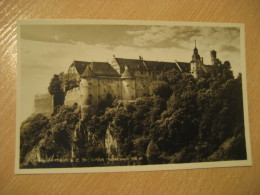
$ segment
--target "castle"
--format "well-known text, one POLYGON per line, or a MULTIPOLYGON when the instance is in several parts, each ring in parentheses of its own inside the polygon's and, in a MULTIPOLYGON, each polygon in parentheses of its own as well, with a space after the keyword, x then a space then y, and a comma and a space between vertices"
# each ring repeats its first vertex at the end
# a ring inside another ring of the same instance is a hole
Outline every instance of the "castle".
MULTIPOLYGON (((192 74, 194 78, 199 79, 203 74, 211 73, 215 70, 217 66, 223 65, 217 57, 217 53, 214 49, 210 52, 211 58, 211 64, 209 65, 204 64, 203 60, 200 56, 195 41, 195 46, 192 57, 190 62, 170 62, 152 61, 144 60, 140 55, 138 59, 128 59, 113 57, 110 63, 106 62, 95 62, 73 61, 68 70, 68 77, 74 78, 79 81, 79 87, 74 88, 66 92, 64 99, 64 104, 70 106, 76 103, 81 106, 83 114, 86 110, 95 110, 100 102, 107 99, 120 100, 133 100, 137 98, 151 94, 151 83, 157 79, 164 72, 170 70, 175 70, 192 74)), ((49 114, 53 112, 55 105, 54 97, 46 94, 35 96, 35 101, 34 112, 37 113, 49 114)), ((230 68, 229 62, 225 62, 224 65, 230 68)))

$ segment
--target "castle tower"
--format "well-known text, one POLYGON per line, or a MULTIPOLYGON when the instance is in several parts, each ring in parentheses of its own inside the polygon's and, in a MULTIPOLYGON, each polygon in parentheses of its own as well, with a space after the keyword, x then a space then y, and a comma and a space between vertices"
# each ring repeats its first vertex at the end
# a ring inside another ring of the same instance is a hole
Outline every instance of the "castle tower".
POLYGON ((191 69, 190 71, 194 78, 198 78, 198 72, 197 67, 195 62, 191 62, 191 67, 190 65, 191 69))
POLYGON ((134 78, 129 70, 128 66, 126 64, 125 69, 121 76, 122 86, 122 99, 125 100, 131 100, 135 98, 135 83, 134 78))
POLYGON ((211 61, 212 65, 215 65, 216 63, 217 56, 217 52, 214 50, 213 50, 210 52, 211 56, 211 61))
POLYGON ((192 61, 196 61, 201 59, 199 54, 198 53, 198 49, 196 47, 196 39, 195 41, 195 47, 193 51, 192 60, 192 61))
POLYGON ((198 50, 196 46, 196 39, 195 41, 195 47, 193 51, 192 60, 190 63, 190 72, 193 76, 194 78, 198 78, 200 76, 200 72, 201 66, 203 62, 202 63, 202 58, 200 56, 198 52, 198 50))
POLYGON ((84 72, 82 73, 80 83, 80 103, 81 107, 82 119, 87 118, 90 113, 90 109, 93 104, 95 104, 94 99, 95 92, 96 88, 94 84, 96 80, 96 76, 95 75, 92 71, 90 67, 91 66, 87 66, 84 72))

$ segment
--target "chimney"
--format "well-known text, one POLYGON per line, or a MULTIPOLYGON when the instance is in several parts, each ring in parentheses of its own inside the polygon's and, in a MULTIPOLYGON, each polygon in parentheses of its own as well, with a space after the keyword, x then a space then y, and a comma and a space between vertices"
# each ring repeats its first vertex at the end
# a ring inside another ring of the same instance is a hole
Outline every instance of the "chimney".
POLYGON ((144 60, 143 59, 140 55, 139 58, 140 60, 144 60))

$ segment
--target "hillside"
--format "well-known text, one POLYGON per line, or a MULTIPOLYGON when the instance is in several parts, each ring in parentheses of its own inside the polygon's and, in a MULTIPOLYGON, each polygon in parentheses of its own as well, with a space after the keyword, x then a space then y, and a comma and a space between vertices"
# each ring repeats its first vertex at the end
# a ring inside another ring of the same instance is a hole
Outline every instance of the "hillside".
POLYGON ((242 88, 241 75, 234 79, 232 71, 220 65, 214 74, 208 74, 199 79, 195 79, 191 74, 174 71, 167 71, 160 79, 152 84, 152 95, 139 98, 133 101, 115 102, 102 102, 99 112, 82 121, 79 106, 68 107, 63 105, 57 108, 49 119, 41 114, 33 115, 21 124, 21 152, 20 161, 23 167, 40 166, 38 161, 47 163, 54 162, 65 163, 64 166, 95 166, 116 165, 145 164, 180 163, 246 159, 245 137, 244 132, 242 88))

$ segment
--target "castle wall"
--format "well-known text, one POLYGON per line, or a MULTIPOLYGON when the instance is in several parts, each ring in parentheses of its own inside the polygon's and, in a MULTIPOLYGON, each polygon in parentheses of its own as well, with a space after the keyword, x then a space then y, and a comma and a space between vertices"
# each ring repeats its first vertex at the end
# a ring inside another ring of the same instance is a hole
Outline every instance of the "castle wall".
POLYGON ((95 113, 97 107, 102 100, 109 100, 120 99, 121 97, 121 84, 119 78, 107 77, 90 77, 88 78, 82 78, 80 84, 80 94, 79 92, 80 100, 80 104, 78 104, 82 106, 85 105, 90 107, 91 112, 95 113))
POLYGON ((147 95, 151 94, 150 87, 151 82, 152 82, 158 78, 156 78, 153 76, 155 75, 150 72, 146 71, 143 72, 137 71, 134 73, 135 81, 135 98, 146 96, 149 96, 147 95))
POLYGON ((108 97, 108 95, 111 95, 113 99, 121 99, 121 82, 119 78, 105 78, 99 77, 98 80, 98 89, 97 87, 98 93, 98 102, 103 101, 101 100, 106 100, 108 97))
POLYGON ((98 105, 102 100, 106 100, 109 96, 113 99, 131 100, 140 97, 147 96, 151 94, 150 85, 151 82, 157 79, 156 74, 151 73, 147 71, 139 72, 141 71, 135 71, 134 74, 135 79, 125 79, 110 77, 92 77, 81 79, 80 90, 80 97, 81 95, 80 105, 90 105, 94 107, 98 105))
POLYGON ((80 89, 78 88, 74 88, 74 89, 67 91, 64 102, 64 104, 68 106, 73 106, 76 102, 79 106, 80 102, 80 89))
POLYGON ((48 94, 43 94, 39 95, 35 95, 34 102, 34 113, 40 113, 45 115, 48 116, 52 114, 54 110, 54 99, 52 95, 48 94))

